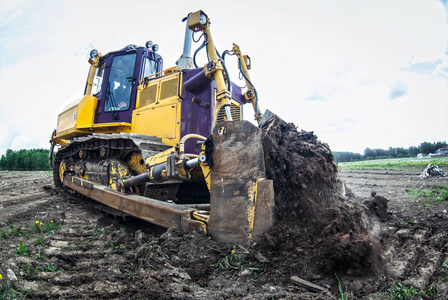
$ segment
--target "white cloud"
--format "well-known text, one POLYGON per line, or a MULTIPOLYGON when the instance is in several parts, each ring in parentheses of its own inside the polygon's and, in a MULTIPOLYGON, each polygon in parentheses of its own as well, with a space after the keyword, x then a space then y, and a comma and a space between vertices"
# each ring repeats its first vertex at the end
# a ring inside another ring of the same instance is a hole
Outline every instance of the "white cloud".
MULTIPOLYGON (((210 1, 134 1, 132 5, 123 2, 103 1, 4 1, 0 2, 0 113, 0 128, 4 133, 0 138, 0 153, 9 147, 48 147, 48 138, 56 123, 58 113, 69 103, 82 95, 88 70, 86 58, 92 47, 96 47, 103 54, 132 43, 142 45, 150 39, 159 44, 166 67, 172 66, 181 54, 185 24, 180 21, 190 12, 202 8, 212 20, 212 32, 219 51, 231 48, 233 42, 239 44, 243 52, 250 55, 253 63, 251 78, 258 91, 262 108, 267 108, 303 129, 313 131, 334 150, 362 152, 366 148, 418 145, 422 141, 445 139, 446 133, 441 128, 448 128, 446 119, 436 118, 431 121, 422 121, 434 112, 447 111, 447 53, 448 29, 444 6, 438 1, 371 0, 311 1, 226 1, 226 7, 210 1), (390 101, 392 87, 407 95, 390 101)), ((237 77, 236 60, 230 56, 228 64, 233 79, 237 77)), ((201 65, 206 59, 201 56, 201 65)))
POLYGON ((448 79, 448 60, 445 60, 445 61, 437 65, 437 67, 435 69, 433 74, 436 75, 441 75, 443 78, 448 79))
POLYGON ((409 87, 405 84, 401 82, 397 82, 391 89, 390 93, 389 94, 389 99, 392 100, 396 99, 405 95, 408 93, 409 87))

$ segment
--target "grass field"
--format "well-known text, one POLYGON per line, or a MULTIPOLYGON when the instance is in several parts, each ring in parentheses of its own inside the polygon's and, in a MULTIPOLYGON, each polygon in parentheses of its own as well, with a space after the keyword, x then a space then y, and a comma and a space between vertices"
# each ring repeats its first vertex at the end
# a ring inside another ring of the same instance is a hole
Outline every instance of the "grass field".
MULTIPOLYGON (((364 161, 348 162, 342 162, 338 163, 338 169, 385 169, 398 170, 411 167, 421 167, 422 171, 429 164, 434 164, 440 166, 438 167, 448 166, 448 157, 442 157, 438 158, 406 158, 384 159, 368 160, 364 161)), ((448 170, 444 170, 446 173, 448 170)))

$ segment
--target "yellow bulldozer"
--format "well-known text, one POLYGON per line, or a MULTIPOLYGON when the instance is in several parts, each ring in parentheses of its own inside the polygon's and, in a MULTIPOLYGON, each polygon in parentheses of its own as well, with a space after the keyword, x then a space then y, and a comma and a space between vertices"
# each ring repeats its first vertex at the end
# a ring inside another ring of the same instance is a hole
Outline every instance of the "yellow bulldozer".
POLYGON ((270 113, 260 113, 257 94, 248 72, 251 66, 250 57, 241 53, 240 48, 236 45, 220 54, 215 47, 210 30, 210 18, 202 11, 197 11, 185 17, 186 29, 183 54, 174 67, 164 69, 162 57, 157 53, 158 46, 149 40, 145 46, 130 45, 102 56, 96 49, 91 51, 89 61, 90 67, 83 97, 63 110, 58 116, 57 127, 50 140, 50 163, 53 169, 54 184, 58 188, 84 195, 112 208, 166 228, 175 227, 185 231, 201 231, 217 240, 232 243, 248 243, 256 236, 266 231, 274 223, 274 200, 273 181, 266 178, 261 128, 241 119, 243 104, 252 104, 257 124, 261 125, 270 113), (239 87, 230 80, 225 61, 226 56, 237 56, 239 70, 247 84, 245 88, 239 87), (202 68, 196 65, 196 54, 204 48, 209 61, 202 68), (203 42, 192 55, 192 42, 203 42), (195 35, 199 37, 198 41, 193 40, 195 35))

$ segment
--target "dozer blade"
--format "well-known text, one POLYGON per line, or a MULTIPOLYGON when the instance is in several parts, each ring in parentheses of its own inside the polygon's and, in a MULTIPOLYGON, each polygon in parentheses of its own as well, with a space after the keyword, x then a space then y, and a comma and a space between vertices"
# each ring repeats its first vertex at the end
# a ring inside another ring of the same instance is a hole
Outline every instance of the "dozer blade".
POLYGON ((254 237, 263 233, 273 225, 274 219, 274 193, 272 180, 266 179, 265 165, 262 141, 262 130, 246 121, 221 122, 215 126, 213 133, 213 165, 211 169, 211 187, 209 232, 213 239, 230 243, 248 244, 254 237))
POLYGON ((167 228, 174 227, 187 232, 200 231, 206 232, 206 227, 205 223, 192 219, 192 214, 195 210, 191 208, 175 204, 136 195, 127 194, 116 191, 95 183, 76 177, 65 175, 63 184, 69 188, 112 208, 126 213, 151 223, 167 228))

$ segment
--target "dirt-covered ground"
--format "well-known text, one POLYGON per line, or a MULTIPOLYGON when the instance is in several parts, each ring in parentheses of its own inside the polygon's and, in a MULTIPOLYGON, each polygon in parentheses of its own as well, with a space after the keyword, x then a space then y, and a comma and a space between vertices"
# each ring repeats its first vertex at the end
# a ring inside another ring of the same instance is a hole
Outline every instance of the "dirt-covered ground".
MULTIPOLYGON (((198 234, 184 234, 171 229, 167 231, 136 220, 116 220, 98 210, 98 204, 87 199, 72 198, 59 194, 53 189, 50 174, 43 172, 0 172, 0 298, 69 299, 99 298, 118 299, 341 299, 341 290, 348 299, 445 299, 448 295, 448 201, 435 201, 436 193, 423 193, 448 186, 448 177, 420 179, 418 175, 422 170, 416 168, 399 171, 383 170, 341 170, 338 175, 324 144, 317 143, 310 133, 300 132, 297 140, 302 143, 296 157, 282 158, 288 151, 267 158, 268 173, 276 168, 279 174, 269 174, 276 182, 277 225, 250 246, 231 245, 217 242, 198 234), (286 161, 281 167, 272 168, 277 160, 286 161), (308 165, 307 169, 296 170, 301 164, 308 165), (305 280, 305 284, 300 285, 297 278, 305 280)), ((270 145, 279 149, 283 143, 280 136, 270 136, 270 145)))

